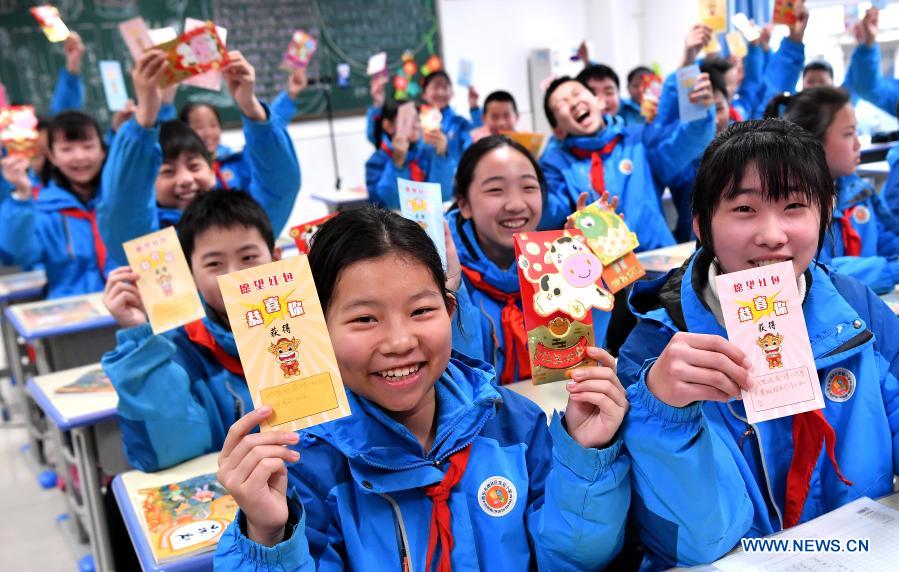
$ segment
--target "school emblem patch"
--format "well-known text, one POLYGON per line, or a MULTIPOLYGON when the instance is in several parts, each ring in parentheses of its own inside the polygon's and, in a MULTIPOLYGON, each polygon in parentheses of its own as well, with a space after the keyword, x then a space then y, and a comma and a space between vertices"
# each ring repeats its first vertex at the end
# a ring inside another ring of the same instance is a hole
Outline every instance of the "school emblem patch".
POLYGON ((626 158, 621 160, 618 167, 620 172, 625 175, 630 175, 633 171, 634 167, 633 166, 633 162, 629 159, 626 158))
POLYGON ((233 171, 229 169, 227 170, 223 170, 222 172, 222 176, 225 181, 229 183, 234 179, 235 175, 233 171))
POLYGON ((859 205, 854 208, 852 216, 856 223, 861 224, 865 224, 870 220, 871 216, 869 209, 863 205, 859 205))
POLYGON ((483 511, 490 516, 499 517, 509 513, 515 506, 517 499, 517 492, 511 481, 501 476, 493 476, 485 480, 480 486, 478 490, 478 497, 480 506, 483 511))
POLYGON ((828 372, 825 381, 825 393, 830 400, 836 402, 844 402, 851 398, 854 393, 856 386, 856 378, 852 372, 845 368, 836 368, 828 372))

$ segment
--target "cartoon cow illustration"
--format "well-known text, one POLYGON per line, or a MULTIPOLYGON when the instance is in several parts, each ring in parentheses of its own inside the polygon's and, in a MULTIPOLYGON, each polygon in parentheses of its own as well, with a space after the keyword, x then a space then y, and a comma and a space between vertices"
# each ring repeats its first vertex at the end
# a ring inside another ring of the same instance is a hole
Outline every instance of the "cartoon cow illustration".
POLYGON ((164 297, 171 297, 173 294, 173 278, 166 266, 162 266, 155 269, 155 280, 163 293, 164 297))
POLYGON ((300 370, 297 351, 300 341, 295 337, 289 340, 286 338, 280 338, 268 348, 269 352, 276 356, 280 363, 280 367, 283 373, 283 377, 288 378, 299 374, 300 370))
POLYGON ((547 316, 557 311, 563 311, 575 319, 583 319, 590 307, 608 311, 614 306, 611 294, 596 284, 601 275, 603 267, 600 261, 582 242, 582 237, 574 237, 566 235, 544 244, 548 248, 543 261, 555 265, 557 273, 534 276, 529 273, 530 265, 525 257, 518 260, 526 278, 540 287, 534 298, 535 311, 542 316, 547 316))
POLYGON ((767 333, 762 337, 758 338, 756 343, 762 350, 768 363, 769 369, 773 369, 783 367, 781 351, 781 344, 784 339, 782 335, 771 333, 767 333))

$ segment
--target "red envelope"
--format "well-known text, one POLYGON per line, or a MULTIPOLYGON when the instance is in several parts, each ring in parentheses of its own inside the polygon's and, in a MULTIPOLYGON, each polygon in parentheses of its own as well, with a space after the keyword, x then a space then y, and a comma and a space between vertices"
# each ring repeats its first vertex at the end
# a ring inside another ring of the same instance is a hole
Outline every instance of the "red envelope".
POLYGON ((325 222, 336 216, 339 213, 333 213, 323 217, 294 226, 289 231, 289 236, 294 239, 300 254, 308 254, 311 245, 310 241, 313 236, 325 222))
POLYGON ((566 370, 595 363, 586 357, 586 348, 595 344, 591 313, 594 308, 610 312, 614 301, 612 295, 600 286, 603 269, 601 262, 586 245, 582 234, 576 229, 515 234, 515 246, 524 315, 531 361, 533 382, 537 384, 564 380, 566 370))

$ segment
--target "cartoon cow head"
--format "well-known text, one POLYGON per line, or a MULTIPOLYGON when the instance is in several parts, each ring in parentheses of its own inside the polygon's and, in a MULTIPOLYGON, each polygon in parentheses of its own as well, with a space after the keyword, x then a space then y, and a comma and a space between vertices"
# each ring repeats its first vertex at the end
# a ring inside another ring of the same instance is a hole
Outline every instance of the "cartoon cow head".
POLYGON ((548 250, 544 258, 545 262, 550 262, 555 265, 559 273, 567 283, 576 288, 584 288, 596 282, 599 278, 603 269, 601 262, 582 242, 582 237, 563 236, 550 243, 545 244, 548 250))
POLYGON ((780 345, 784 339, 782 335, 771 333, 767 333, 762 337, 758 338, 756 344, 762 349, 766 356, 779 354, 781 350, 781 346, 780 345))
POLYGON ((613 302, 611 295, 601 288, 592 284, 581 288, 571 287, 560 274, 548 274, 541 277, 539 284, 539 289, 534 298, 534 305, 538 315, 547 316, 558 311, 563 311, 575 319, 582 319, 590 307, 595 307, 605 311, 611 309, 613 302))
POLYGON ((285 338, 278 339, 277 342, 271 344, 268 349, 269 352, 276 356, 281 363, 287 363, 296 361, 298 358, 297 350, 301 341, 294 337, 289 340, 285 338))

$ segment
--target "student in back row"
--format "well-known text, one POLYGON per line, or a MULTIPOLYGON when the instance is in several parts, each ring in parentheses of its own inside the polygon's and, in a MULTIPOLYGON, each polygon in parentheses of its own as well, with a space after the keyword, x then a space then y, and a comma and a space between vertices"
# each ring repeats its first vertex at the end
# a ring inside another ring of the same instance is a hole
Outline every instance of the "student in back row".
MULTIPOLYGON (((176 222, 182 210, 200 194, 217 188, 212 159, 202 141, 192 130, 180 123, 167 123, 160 127, 157 118, 162 101, 158 81, 165 68, 165 56, 160 50, 149 50, 137 63, 132 73, 138 104, 135 116, 120 129, 110 151, 110 166, 104 173, 104 187, 109 189, 98 207, 100 227, 111 255, 121 266, 125 261, 121 243, 176 222)), ((247 189, 231 189, 249 192, 264 208, 272 221, 275 233, 280 234, 286 224, 300 187, 300 169, 293 145, 284 126, 255 95, 255 71, 239 52, 230 52, 231 63, 222 70, 229 89, 242 115, 246 146, 244 152, 252 166, 250 183, 247 189)))

